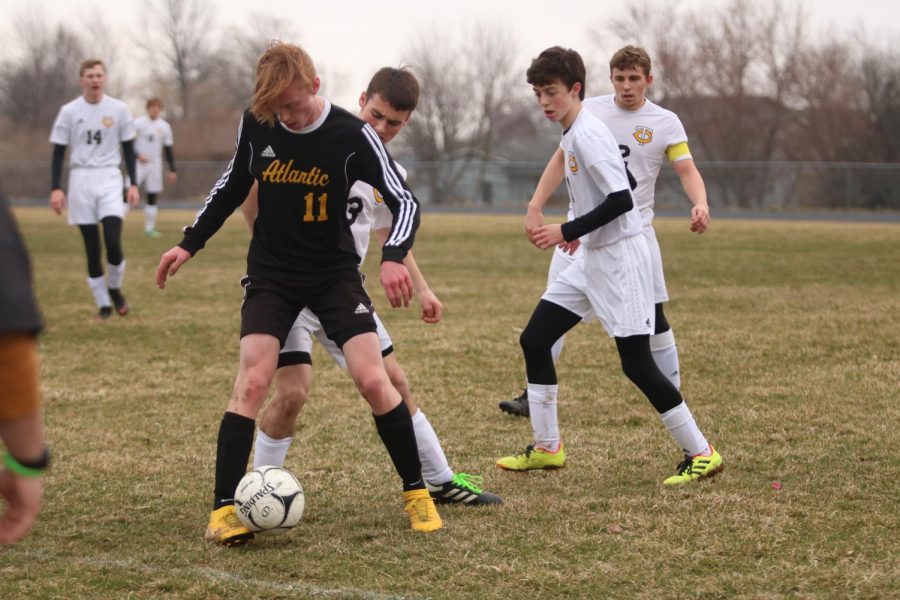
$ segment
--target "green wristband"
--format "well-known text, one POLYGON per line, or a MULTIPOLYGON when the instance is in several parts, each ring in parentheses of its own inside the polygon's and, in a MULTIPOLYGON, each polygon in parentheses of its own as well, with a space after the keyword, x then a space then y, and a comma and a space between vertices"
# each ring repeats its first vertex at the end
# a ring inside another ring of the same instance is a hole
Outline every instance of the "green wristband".
MULTIPOLYGON (((43 475, 44 469, 41 469, 29 467, 22 464, 14 457, 10 453, 6 453, 3 457, 3 464, 11 472, 26 478, 37 478, 43 475)), ((49 453, 45 448, 43 462, 48 465, 49 462, 49 453)))

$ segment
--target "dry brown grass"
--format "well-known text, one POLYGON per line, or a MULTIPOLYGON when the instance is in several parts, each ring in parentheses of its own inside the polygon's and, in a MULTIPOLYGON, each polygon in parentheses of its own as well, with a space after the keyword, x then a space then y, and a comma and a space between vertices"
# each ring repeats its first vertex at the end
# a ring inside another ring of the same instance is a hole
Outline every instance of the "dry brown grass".
MULTIPOLYGON (((654 412, 619 371, 613 344, 597 326, 578 326, 569 336, 560 366, 560 418, 571 461, 562 472, 515 475, 495 470, 493 461, 528 442, 529 423, 499 413, 495 403, 520 391, 523 366, 516 338, 541 292, 549 257, 524 243, 519 217, 426 215, 415 249, 420 263, 446 307, 445 322, 433 327, 420 323, 412 311, 382 311, 400 358, 455 470, 485 474, 487 488, 506 498, 500 509, 443 509, 446 529, 428 537, 409 532, 400 505, 398 484, 362 400, 327 356, 316 353, 316 383, 288 462, 307 490, 307 514, 298 530, 239 552, 210 547, 201 541, 211 497, 215 436, 236 368, 238 316, 247 235, 236 218, 160 293, 151 282, 158 255, 177 240, 176 226, 190 221, 188 212, 161 212, 161 241, 140 236, 140 215, 126 223, 127 291, 134 314, 103 325, 92 322, 79 237, 45 210, 19 210, 18 215, 34 257, 39 295, 49 326, 42 339, 44 397, 56 465, 47 479, 47 505, 33 534, 15 548, 0 550, 0 598, 299 598, 303 597, 570 598, 884 598, 900 594, 897 517, 900 507, 897 392, 900 387, 899 226, 717 220, 709 235, 691 236, 684 220, 658 222, 672 301, 667 312, 680 347, 685 395, 704 430, 722 452, 728 466, 721 477, 682 489, 663 489, 660 483, 680 458, 654 412)), ((371 285, 375 302, 384 307, 383 293, 371 285)))

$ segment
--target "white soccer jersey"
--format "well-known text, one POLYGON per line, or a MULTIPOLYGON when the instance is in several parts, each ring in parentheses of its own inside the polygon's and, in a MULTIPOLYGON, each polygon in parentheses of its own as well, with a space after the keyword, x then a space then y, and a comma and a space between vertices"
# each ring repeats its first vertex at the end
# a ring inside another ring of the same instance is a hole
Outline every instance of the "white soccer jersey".
MULTIPOLYGON (((609 128, 620 148, 628 169, 637 181, 637 187, 632 193, 644 224, 648 225, 652 222, 656 181, 668 148, 687 141, 685 129, 676 114, 659 106, 648 100, 637 110, 624 110, 616 105, 614 93, 585 99, 583 105, 609 128)), ((689 152, 678 156, 675 160, 691 158, 689 152)))
MULTIPOLYGON (((347 210, 351 225, 351 230, 360 260, 360 267, 364 262, 369 244, 371 231, 391 227, 392 215, 379 192, 369 184, 358 180, 351 187, 347 210)), ((408 172, 395 161, 395 165, 405 180, 408 172)))
POLYGON ((63 106, 56 117, 50 136, 50 143, 69 146, 69 163, 71 168, 88 167, 92 168, 105 167, 118 167, 121 161, 120 143, 135 139, 134 121, 125 103, 105 94, 97 104, 90 104, 81 96, 63 106))
POLYGON ((134 124, 137 136, 135 143, 135 152, 148 158, 148 164, 161 164, 163 147, 173 145, 173 136, 171 126, 162 118, 152 119, 145 115, 135 119, 134 124))
MULTIPOLYGON (((563 134, 560 145, 564 153, 566 183, 575 218, 586 214, 603 202, 609 194, 630 188, 620 151, 609 129, 588 111, 582 109, 574 122, 563 134)), ((601 247, 640 232, 642 226, 638 210, 634 207, 629 211, 581 238, 581 242, 588 247, 601 247)))

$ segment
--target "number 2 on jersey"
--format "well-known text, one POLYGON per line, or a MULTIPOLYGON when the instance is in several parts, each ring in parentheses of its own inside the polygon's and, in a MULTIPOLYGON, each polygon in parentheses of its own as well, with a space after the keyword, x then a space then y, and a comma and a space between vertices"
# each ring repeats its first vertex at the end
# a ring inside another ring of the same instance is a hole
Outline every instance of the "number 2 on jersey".
POLYGON ((306 209, 303 219, 304 222, 321 221, 328 221, 327 208, 327 193, 320 194, 318 198, 318 215, 314 215, 315 201, 314 194, 310 192, 303 197, 306 203, 306 209))

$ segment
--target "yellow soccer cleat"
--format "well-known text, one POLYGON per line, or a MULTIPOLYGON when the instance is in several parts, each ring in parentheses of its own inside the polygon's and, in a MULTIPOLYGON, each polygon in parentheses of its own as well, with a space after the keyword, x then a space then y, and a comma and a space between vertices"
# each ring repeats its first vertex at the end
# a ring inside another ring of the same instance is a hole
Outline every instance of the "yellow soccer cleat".
POLYGON ((238 517, 234 506, 229 504, 211 512, 209 523, 204 536, 205 541, 213 542, 228 547, 236 547, 246 545, 254 539, 254 533, 244 526, 238 517))
POLYGON ((535 448, 534 445, 529 445, 523 453, 517 455, 504 457, 497 460, 496 464, 499 468, 510 471, 545 470, 556 469, 564 467, 566 457, 563 445, 561 442, 559 448, 555 453, 541 448, 535 448))
POLYGON ((723 461, 721 455, 710 445, 710 455, 698 455, 691 457, 686 456, 684 461, 678 465, 676 474, 664 480, 663 485, 678 485, 713 476, 723 469, 723 461))
POLYGON ((409 515, 411 527, 414 530, 420 532, 428 532, 435 531, 443 527, 443 523, 435 507, 433 499, 427 489, 415 489, 403 493, 404 499, 404 509, 409 515))

